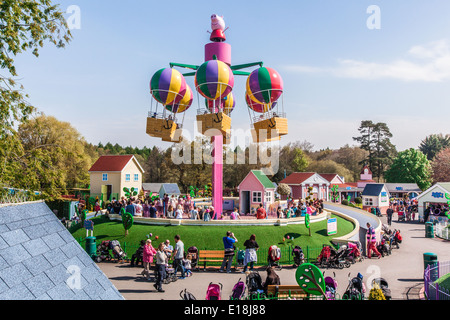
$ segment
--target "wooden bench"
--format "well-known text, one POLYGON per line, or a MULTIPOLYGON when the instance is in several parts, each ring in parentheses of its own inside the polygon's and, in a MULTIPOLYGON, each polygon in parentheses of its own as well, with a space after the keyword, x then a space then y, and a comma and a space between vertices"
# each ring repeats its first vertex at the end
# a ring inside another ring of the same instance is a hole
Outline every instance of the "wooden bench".
POLYGON ((298 285, 268 285, 267 290, 267 296, 272 297, 276 297, 276 299, 289 299, 287 298, 304 299, 309 298, 309 294, 308 294, 298 285))
POLYGON ((224 250, 199 250, 199 256, 198 265, 200 265, 200 263, 203 263, 203 270, 206 271, 206 268, 207 262, 222 262, 224 257, 224 250))

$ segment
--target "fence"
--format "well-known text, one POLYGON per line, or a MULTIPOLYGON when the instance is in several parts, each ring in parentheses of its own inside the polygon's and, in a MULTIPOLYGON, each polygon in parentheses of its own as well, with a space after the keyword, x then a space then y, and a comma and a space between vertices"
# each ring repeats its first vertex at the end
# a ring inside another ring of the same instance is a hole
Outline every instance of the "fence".
POLYGON ((435 230, 436 236, 443 239, 450 240, 449 235, 449 231, 450 225, 446 222, 442 222, 444 223, 437 223, 435 226, 435 230))
POLYGON ((445 275, 450 273, 450 261, 445 262, 438 262, 432 265, 428 265, 424 273, 424 283, 425 295, 428 300, 450 300, 450 292, 448 289, 440 287, 436 280, 445 275))

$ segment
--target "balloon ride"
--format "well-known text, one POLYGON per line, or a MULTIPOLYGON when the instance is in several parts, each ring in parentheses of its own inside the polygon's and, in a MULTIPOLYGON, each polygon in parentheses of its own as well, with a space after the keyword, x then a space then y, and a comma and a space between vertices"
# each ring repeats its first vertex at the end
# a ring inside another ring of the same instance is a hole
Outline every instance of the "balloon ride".
POLYGON ((199 65, 195 65, 176 63, 170 63, 168 68, 159 69, 152 77, 150 83, 151 105, 147 120, 146 132, 152 137, 160 138, 164 141, 177 143, 182 141, 182 132, 185 114, 192 106, 195 91, 198 97, 197 128, 202 135, 210 137, 213 146, 212 183, 213 188, 212 204, 220 216, 222 211, 223 187, 223 144, 230 144, 231 132, 231 114, 239 105, 233 92, 235 81, 235 76, 247 76, 245 98, 252 128, 253 141, 257 143, 279 140, 281 136, 286 135, 288 131, 287 119, 284 112, 282 99, 283 89, 283 79, 276 70, 263 66, 263 61, 237 65, 231 65, 231 46, 226 42, 225 31, 227 30, 223 16, 212 14, 211 21, 210 43, 205 44, 205 53, 204 62, 199 65), (186 77, 194 77, 194 90, 186 83, 186 77), (193 71, 181 74, 175 67, 190 69, 193 71), (255 66, 259 67, 250 73, 241 70, 255 66), (199 102, 204 99, 204 103, 199 102))

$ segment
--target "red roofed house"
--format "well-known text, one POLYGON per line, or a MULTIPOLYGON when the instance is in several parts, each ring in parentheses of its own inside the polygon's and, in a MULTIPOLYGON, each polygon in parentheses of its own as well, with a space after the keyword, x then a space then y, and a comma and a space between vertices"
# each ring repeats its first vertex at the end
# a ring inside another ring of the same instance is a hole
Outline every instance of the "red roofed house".
POLYGON ((90 178, 90 188, 91 196, 99 196, 100 199, 106 200, 110 200, 114 197, 119 200, 124 194, 123 187, 131 188, 133 187, 139 191, 142 189, 142 182, 144 170, 133 155, 106 155, 99 158, 89 170, 90 178))
POLYGON ((291 195, 293 199, 305 199, 308 195, 308 186, 313 188, 311 196, 312 199, 322 199, 327 202, 329 198, 329 192, 330 182, 317 173, 309 172, 294 172, 280 182, 286 184, 290 187, 292 191, 291 195))

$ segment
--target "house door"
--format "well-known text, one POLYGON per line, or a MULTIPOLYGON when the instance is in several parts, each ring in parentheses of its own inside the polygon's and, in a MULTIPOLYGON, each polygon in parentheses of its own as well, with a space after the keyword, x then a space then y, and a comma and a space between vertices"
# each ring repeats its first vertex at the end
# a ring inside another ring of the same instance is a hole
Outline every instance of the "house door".
POLYGON ((240 212, 244 214, 250 213, 250 191, 242 191, 241 194, 241 201, 242 207, 240 208, 240 212))
POLYGON ((107 193, 106 191, 107 196, 107 200, 111 201, 112 199, 111 200, 112 192, 112 185, 107 185, 107 193))

